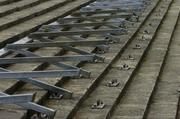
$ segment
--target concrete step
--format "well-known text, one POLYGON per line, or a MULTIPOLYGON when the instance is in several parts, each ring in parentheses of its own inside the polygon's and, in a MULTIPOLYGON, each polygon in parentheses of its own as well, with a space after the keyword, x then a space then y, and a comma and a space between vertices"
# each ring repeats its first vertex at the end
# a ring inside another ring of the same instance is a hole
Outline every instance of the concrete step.
POLYGON ((58 8, 59 7, 65 4, 66 2, 67 4, 67 0, 50 0, 52 1, 48 1, 33 7, 20 11, 14 13, 1 18, 0 19, 0 31, 8 28, 23 22, 29 20, 33 18, 41 15, 51 11, 58 8))
POLYGON ((17 2, 21 0, 0 0, 0 6, 10 4, 14 2, 17 2))
MULTIPOLYGON (((156 90, 153 96, 152 97, 151 103, 148 109, 148 112, 146 118, 149 119, 175 119, 176 117, 178 105, 179 97, 179 93, 177 92, 179 89, 179 82, 180 84, 179 77, 179 70, 180 66, 179 62, 180 56, 180 50, 179 46, 180 40, 179 42, 180 27, 180 23, 179 19, 177 25, 176 23, 176 28, 171 40, 172 40, 171 44, 170 44, 166 62, 162 72, 159 78, 159 79, 156 90)), ((157 34, 157 38, 159 39, 159 42, 161 42, 167 38, 163 38, 165 37, 170 37, 169 34, 170 31, 172 31, 172 24, 174 21, 174 20, 179 13, 180 11, 180 0, 174 0, 174 1, 171 8, 170 8, 168 16, 167 14, 167 19, 162 26, 162 29, 159 31, 162 33, 157 34), (161 36, 164 35, 164 37, 161 36)))
MULTIPOLYGON (((153 95, 154 91, 155 88, 158 83, 158 79, 164 65, 166 59, 165 59, 167 54, 167 50, 171 41, 171 38, 173 34, 177 20, 178 20, 179 11, 175 11, 173 15, 171 11, 172 10, 172 6, 171 5, 168 11, 157 32, 153 42, 142 63, 140 67, 126 91, 115 111, 113 116, 112 119, 116 119, 127 116, 133 118, 133 117, 137 117, 139 119, 143 119, 146 113, 148 107, 150 103, 151 97, 153 95)), ((155 17, 157 16, 152 16, 151 18, 155 17)))
POLYGON ((19 1, 11 4, 5 5, 0 7, 0 17, 1 17, 11 14, 15 12, 20 11, 24 9, 26 9, 37 5, 43 2, 47 1, 49 0, 21 0, 23 1, 19 1))
MULTIPOLYGON (((122 54, 120 59, 117 60, 113 66, 113 67, 117 67, 123 65, 123 64, 127 64, 131 67, 135 67, 134 68, 126 71, 113 68, 109 71, 103 79, 98 86, 90 95, 80 108, 74 118, 77 119, 82 119, 86 118, 91 119, 98 119, 109 118, 112 116, 110 115, 114 116, 111 118, 127 118, 127 119, 131 117, 132 118, 138 117, 139 118, 141 116, 121 115, 111 115, 116 106, 123 95, 127 88, 129 83, 131 83, 131 79, 134 74, 135 76, 136 70, 141 61, 144 55, 147 51, 148 47, 153 39, 152 38, 155 34, 155 32, 151 32, 148 36, 151 37, 146 41, 140 42, 139 40, 142 36, 145 30, 147 29, 151 31, 156 31, 161 21, 163 16, 165 13, 167 9, 165 9, 164 10, 161 17, 160 17, 155 21, 153 17, 161 7, 162 6, 167 2, 163 2, 159 4, 158 5, 152 13, 147 19, 144 24, 139 30, 140 30, 133 38, 133 39, 129 45, 122 54), (93 110, 91 109, 91 105, 99 99, 101 99, 105 104, 106 105, 104 109, 100 110, 93 110), (107 82, 108 82, 112 79, 117 79, 120 83, 118 87, 110 88, 105 86, 107 82), (143 48, 138 50, 132 49, 137 43, 141 43, 141 46, 143 46, 143 48), (131 54, 136 58, 133 60, 124 60, 124 58, 131 54), (153 24, 153 28, 149 28, 148 24, 151 24, 149 23, 153 24)), ((132 105, 135 107, 127 108, 131 106, 127 106, 125 105, 123 109, 128 112, 128 111, 132 113, 129 109, 134 110, 137 106, 141 106, 138 108, 143 108, 143 106, 137 105, 132 105), (125 109, 128 108, 127 110, 125 109)), ((118 113, 122 112, 119 109, 117 113, 118 113)), ((132 98, 134 99, 137 97, 133 96, 132 98)), ((165 4, 167 5, 165 8, 169 5, 165 4)))

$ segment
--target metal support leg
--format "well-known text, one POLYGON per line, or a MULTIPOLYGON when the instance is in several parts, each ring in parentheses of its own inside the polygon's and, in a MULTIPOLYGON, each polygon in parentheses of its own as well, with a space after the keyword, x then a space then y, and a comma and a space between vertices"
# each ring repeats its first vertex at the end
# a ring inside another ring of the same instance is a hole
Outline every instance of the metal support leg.
POLYGON ((14 95, 4 96, 0 96, 0 104, 10 104, 23 103, 32 102, 34 100, 34 96, 36 95, 33 94, 22 94, 18 95, 14 95))
POLYGON ((48 77, 50 78, 55 77, 53 78, 62 77, 78 77, 79 75, 79 70, 51 70, 47 71, 23 71, 15 72, 17 71, 9 72, 0 72, 0 78, 48 78, 48 77))
MULTIPOLYGON (((44 89, 50 91, 50 92, 63 95, 63 98, 71 98, 73 93, 65 89, 52 85, 49 84, 36 79, 30 78, 18 78, 16 79, 24 82, 29 83, 44 89)), ((8 70, 3 68, 0 68, 0 72, 12 72, 8 70)), ((13 80, 11 78, 8 80, 13 80)))
POLYGON ((7 64, 22 63, 46 63, 44 62, 52 63, 66 61, 89 61, 93 62, 95 59, 96 61, 96 59, 95 55, 73 55, 75 56, 71 55, 73 56, 62 56, 46 57, 48 56, 44 57, 25 57, 9 58, 0 58, 0 64, 7 64))
MULTIPOLYGON (((53 119, 56 112, 55 110, 42 106, 32 102, 28 102, 26 103, 15 103, 18 105, 24 108, 29 110, 33 110, 43 114, 45 114, 50 118, 48 119, 53 119)), ((0 96, 10 96, 10 95, 0 92, 0 96)))
POLYGON ((108 44, 108 40, 98 40, 96 41, 80 41, 64 42, 48 42, 34 43, 18 44, 7 44, 5 48, 10 49, 16 49, 31 48, 35 48, 50 47, 57 47, 72 46, 86 46, 95 47, 97 45, 101 45, 108 44))

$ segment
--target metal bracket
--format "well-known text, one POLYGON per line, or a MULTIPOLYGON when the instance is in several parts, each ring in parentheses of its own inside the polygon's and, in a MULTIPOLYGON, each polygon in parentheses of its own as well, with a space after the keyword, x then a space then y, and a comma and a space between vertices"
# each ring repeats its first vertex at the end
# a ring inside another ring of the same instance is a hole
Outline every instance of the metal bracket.
POLYGON ((93 109, 103 109, 105 106, 106 105, 102 102, 104 101, 98 100, 90 107, 93 109))
POLYGON ((103 54, 107 52, 108 52, 108 51, 110 47, 106 45, 98 45, 97 48, 96 53, 99 54, 103 54))
POLYGON ((125 60, 135 60, 135 58, 131 55, 129 55, 123 58, 125 60))
POLYGON ((134 48, 133 46, 133 49, 141 49, 141 45, 140 44, 136 44, 134 48))
POLYGON ((63 98, 65 96, 59 93, 54 93, 52 94, 51 94, 49 98, 52 99, 58 99, 58 100, 63 98))
POLYGON ((150 34, 150 31, 146 30, 145 29, 143 33, 146 34, 150 34))
POLYGON ((130 70, 131 68, 129 65, 125 64, 124 64, 117 69, 122 70, 130 70))
POLYGON ((107 83, 108 88, 109 87, 116 87, 121 83, 116 80, 118 79, 114 79, 110 81, 107 83))

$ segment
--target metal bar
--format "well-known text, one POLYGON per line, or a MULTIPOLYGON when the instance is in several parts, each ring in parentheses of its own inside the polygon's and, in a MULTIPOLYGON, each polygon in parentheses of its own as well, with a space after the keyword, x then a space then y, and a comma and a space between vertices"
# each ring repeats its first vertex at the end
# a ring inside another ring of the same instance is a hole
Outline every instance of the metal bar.
POLYGON ((0 96, 0 104, 8 104, 23 103, 32 102, 34 100, 34 96, 36 95, 33 94, 19 94, 21 95, 16 95, 4 96, 0 96))
POLYGON ((31 48, 35 48, 50 47, 57 47, 72 46, 92 46, 101 45, 108 44, 108 40, 100 40, 92 41, 88 40, 90 41, 80 41, 64 42, 48 42, 34 43, 18 44, 7 44, 5 48, 10 49, 8 48, 12 49, 16 49, 31 48))
MULTIPOLYGON (((71 46, 63 46, 62 48, 66 50, 70 50, 70 51, 78 53, 82 55, 91 55, 92 53, 87 52, 83 50, 81 50, 71 46)), ((97 60, 104 61, 105 59, 105 58, 96 54, 93 54, 97 60)), ((40 38, 36 40, 40 40, 42 42, 53 42, 53 41, 47 38, 40 38)))
POLYGON ((45 62, 52 63, 66 61, 93 61, 95 60, 95 56, 93 55, 73 55, 71 56, 61 56, 45 57, 24 57, 8 58, 0 58, 0 64, 7 64, 22 63, 37 63, 41 62, 39 63, 45 62))
MULTIPOLYGON (((67 46, 63 48, 66 50, 69 50, 83 55, 86 55, 93 54, 88 52, 75 48, 76 47, 67 46)), ((105 58, 96 54, 94 54, 94 58, 95 56, 96 60, 103 61, 105 60, 105 58)))
MULTIPOLYGON (((108 33, 108 32, 103 34, 99 34, 102 35, 106 37, 107 35, 113 37, 113 35, 124 35, 122 34, 127 33, 127 30, 123 28, 117 28, 122 31, 119 33, 113 32, 115 33, 108 33)), ((91 30, 94 31, 92 30, 96 31, 94 29, 86 27, 82 27, 84 28, 81 28, 81 30, 91 30)), ((113 26, 106 25, 106 26, 111 27, 113 26)), ((103 45, 104 45, 104 44, 103 43, 103 45)))
MULTIPOLYGON (((18 49, 19 50, 9 49, 10 50, 23 55, 25 56, 32 57, 42 57, 38 55, 26 50, 22 50, 18 49)), ((69 69, 78 69, 78 67, 73 67, 73 66, 62 63, 51 63, 62 68, 69 69)))
MULTIPOLYGON (((70 51, 78 53, 82 55, 91 55, 92 53, 87 52, 76 48, 71 46, 63 46, 65 47, 61 47, 64 48, 66 50, 70 50, 70 51)), ((36 40, 40 40, 42 42, 53 42, 53 41, 47 38, 40 38, 36 40)), ((104 57, 94 54, 94 55, 97 60, 103 61, 106 59, 104 57)))
MULTIPOLYGON (((32 110, 45 114, 47 114, 50 119, 54 119, 53 118, 56 112, 55 110, 42 106, 32 102, 27 102, 29 103, 18 103, 16 104, 26 109, 32 110)), ((0 95, 3 96, 10 96, 10 95, 0 92, 0 95)))
POLYGON ((104 2, 100 1, 97 1, 93 3, 90 4, 96 5, 100 5, 98 4, 103 5, 111 5, 109 4, 113 5, 112 4, 118 5, 116 4, 122 5, 127 4, 125 5, 132 4, 142 4, 142 2, 138 1, 133 2, 135 1, 129 1, 125 0, 127 1, 114 1, 116 2, 112 1, 102 1, 104 2))
POLYGON ((51 77, 49 78, 58 77, 66 77, 64 76, 70 77, 79 76, 79 70, 52 70, 48 71, 23 71, 15 72, 17 71, 9 72, 0 72, 0 78, 46 78, 51 77))
MULTIPOLYGON (((106 37, 111 38, 108 40, 112 41, 114 41, 118 42, 117 38, 116 38, 110 34, 108 34, 108 33, 103 36, 106 37)), ((94 22, 92 23, 87 23, 87 24, 92 25, 94 23, 98 25, 103 25, 100 23, 103 23, 103 22, 97 22, 97 21, 93 19, 89 19, 87 20, 94 22)), ((105 26, 109 26, 108 27, 117 29, 118 28, 119 30, 119 26, 117 27, 118 26, 113 26, 109 24, 104 24, 105 26)), ((77 39, 78 41, 78 37, 76 36, 70 36, 72 37, 68 37, 74 40, 75 39, 76 40, 77 39)), ((121 23, 122 22, 107 22, 105 20, 104 23, 121 23)), ((78 25, 79 24, 79 26, 83 25, 84 27, 86 24, 86 23, 82 24, 84 23, 81 24, 81 23, 77 23, 77 27, 78 25)), ((95 30, 93 29, 87 28, 84 30, 95 30)), ((125 29, 121 28, 124 33, 125 31, 125 29)), ((127 22, 129 21, 124 20, 127 22)), ((67 22, 66 26, 68 24, 67 22)))
POLYGON ((90 11, 78 11, 71 14, 74 15, 78 15, 91 14, 97 14, 108 13, 112 13, 110 14, 120 12, 126 12, 126 13, 130 10, 118 9, 104 9, 104 10, 90 11))
MULTIPOLYGON (((84 77, 90 77, 90 72, 80 68, 76 67, 66 64, 58 62, 59 63, 50 63, 52 64, 62 68, 69 69, 75 69, 80 71, 80 75, 82 75, 84 77)), ((23 50, 18 49, 20 50, 7 49, 15 52, 16 52, 20 54, 22 54, 26 56, 33 57, 42 57, 38 55, 26 50, 27 51, 23 50)))
POLYGON ((76 35, 91 34, 100 34, 111 33, 115 33, 117 34, 122 32, 122 29, 110 29, 106 30, 107 29, 103 30, 87 30, 73 31, 68 31, 54 32, 39 32, 31 33, 29 36, 29 37, 34 38, 47 36, 52 37, 65 36, 72 35, 76 35))
MULTIPOLYGON (((118 38, 113 35, 117 35, 115 34, 110 34, 108 33, 101 35, 106 38, 109 38, 107 39, 108 43, 113 42, 119 42, 119 38, 118 38)), ((81 30, 93 30, 95 29, 84 27, 86 28, 81 28, 81 30)), ((122 28, 121 27, 122 32, 121 30, 121 34, 128 32, 124 29, 122 28)), ((98 47, 102 45, 100 45, 95 46, 98 47)), ((111 27, 112 26, 106 25, 107 26, 111 27)), ((95 21, 97 20, 92 20, 95 21)), ((102 47, 101 46, 101 48, 102 48, 102 47)), ((105 49, 106 49, 106 48, 105 47, 105 49)))
POLYGON ((92 10, 99 9, 111 9, 109 8, 114 9, 118 9, 118 8, 122 9, 126 9, 126 7, 128 7, 136 10, 137 9, 142 9, 145 7, 143 6, 139 5, 141 6, 131 5, 129 5, 125 6, 127 5, 120 6, 116 5, 112 5, 110 6, 92 6, 88 7, 84 8, 85 10, 87 8, 88 10, 91 9, 91 10, 94 9, 92 10))
MULTIPOLYGON (((120 12, 123 11, 121 12, 126 12, 127 14, 128 10, 130 13, 131 11, 136 12, 140 12, 145 8, 143 7, 136 8, 122 7, 118 7, 112 8, 114 7, 108 7, 106 8, 102 7, 102 9, 97 7, 95 8, 87 7, 85 7, 81 9, 80 12, 82 12, 82 15, 87 14, 92 11, 92 12, 95 11, 96 12, 97 11, 101 11, 107 9, 116 9, 120 12)), ((96 14, 95 12, 94 14, 96 14)))
POLYGON ((90 7, 106 7, 104 6, 109 7, 120 7, 124 6, 122 7, 126 6, 133 7, 134 6, 135 7, 144 5, 140 2, 120 2, 122 3, 116 2, 102 2, 104 3, 98 2, 100 3, 97 2, 95 3, 90 4, 90 7))
MULTIPOLYGON (((62 47, 66 50, 68 50, 84 55, 90 55, 93 53, 89 53, 85 51, 78 49, 74 47, 68 46, 67 46, 62 47)), ((90 77, 90 72, 88 72, 85 70, 80 68, 80 75, 88 77, 90 77)), ((105 59, 106 58, 95 54, 93 54, 95 57, 97 61, 102 61, 103 63, 105 59)), ((41 38, 37 39, 40 40, 42 42, 53 42, 53 41, 47 38, 41 38)))
POLYGON ((111 24, 118 23, 120 22, 114 22, 102 21, 104 22, 99 22, 85 23, 69 23, 54 25, 44 25, 40 28, 44 29, 51 28, 57 28, 55 29, 62 27, 80 27, 93 26, 101 26, 107 24, 111 24))
POLYGON ((71 39, 74 40, 79 41, 86 40, 88 40, 79 36, 66 36, 66 37, 71 39))
POLYGON ((106 19, 121 18, 127 18, 131 15, 133 14, 122 14, 120 15, 106 15, 100 16, 102 15, 98 16, 87 16, 75 17, 61 18, 57 20, 57 22, 62 23, 65 21, 68 21, 81 20, 96 19, 106 19))
MULTIPOLYGON (((65 89, 52 85, 46 83, 42 81, 31 78, 18 78, 16 79, 24 82, 29 83, 44 89, 54 93, 61 94, 63 95, 63 98, 71 98, 73 93, 65 89)), ((3 72, 12 72, 8 70, 3 68, 0 68, 0 71, 3 72)), ((8 79, 11 80, 13 79, 8 79)))
POLYGON ((112 13, 124 12, 129 13, 127 12, 131 13, 131 12, 136 10, 131 10, 134 8, 127 8, 121 9, 123 8, 119 8, 117 9, 104 9, 100 10, 88 11, 83 10, 72 13, 72 15, 78 15, 91 14, 101 14, 105 13, 108 14, 106 13, 114 14, 112 13))
MULTIPOLYGON (((62 47, 66 50, 69 50, 77 53, 89 55, 92 54, 78 49, 74 47, 68 46, 64 46, 66 47, 62 47)), ((88 77, 90 77, 90 72, 88 72, 85 70, 80 68, 80 75, 88 77)), ((105 58, 97 55, 95 53, 94 55, 96 59, 104 62, 105 58)), ((41 38, 37 39, 40 40, 42 42, 53 42, 53 41, 47 38, 41 38)), ((69 68, 67 67, 69 66, 65 65, 66 68, 69 68)), ((60 64, 63 65, 65 64, 60 64)), ((72 67, 71 65, 70 67, 72 67)))
MULTIPOLYGON (((88 71, 81 68, 70 65, 62 63, 53 63, 54 65, 67 69, 74 69, 79 70, 79 76, 82 77, 80 76, 84 77, 89 78, 91 73, 91 72, 88 71)), ((97 59, 99 58, 97 58, 96 57, 96 55, 95 55, 96 60, 97 59)))

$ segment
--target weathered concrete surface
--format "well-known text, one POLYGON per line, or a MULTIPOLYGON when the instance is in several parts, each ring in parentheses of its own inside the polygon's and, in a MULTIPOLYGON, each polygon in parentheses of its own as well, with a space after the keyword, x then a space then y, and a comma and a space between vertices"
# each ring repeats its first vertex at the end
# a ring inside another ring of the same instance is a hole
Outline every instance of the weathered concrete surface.
MULTIPOLYGON (((163 59, 165 55, 168 43, 172 34, 172 29, 174 28, 175 22, 177 18, 179 7, 174 3, 174 7, 171 7, 166 17, 165 22, 160 28, 158 32, 154 42, 149 52, 140 69, 133 79, 133 81, 122 99, 115 112, 113 118, 123 118, 128 119, 133 118, 138 119, 143 118, 145 112, 147 107, 148 107, 149 99, 151 95, 157 79, 159 71, 161 67, 163 59), (176 6, 177 8, 172 10, 176 6)), ((76 118, 78 119, 82 118, 83 119, 87 118, 98 119, 104 118, 107 113, 111 107, 114 102, 113 98, 117 96, 122 89, 130 75, 130 70, 126 72, 122 71, 121 73, 116 69, 112 69, 102 83, 89 98, 90 99, 86 100, 76 118), (98 98, 104 99, 107 105, 103 111, 88 109, 98 98), (112 78, 118 78, 120 81, 120 87, 114 90, 110 90, 104 85, 112 78)), ((75 79, 71 80, 63 85, 63 87, 72 91, 76 93, 75 94, 72 100, 51 100, 44 103, 44 105, 51 107, 58 110, 57 114, 55 118, 67 118, 68 115, 73 109, 77 104, 79 100, 87 91, 94 81, 93 79, 98 76, 98 75, 107 65, 119 50, 126 42, 122 42, 122 45, 111 45, 114 47, 109 51, 113 51, 105 54, 107 58, 106 62, 99 65, 90 63, 87 63, 83 68, 87 69, 92 72, 92 79, 75 79)), ((148 117, 153 119, 157 117, 157 119, 162 118, 172 118, 175 116, 175 112, 177 108, 178 97, 176 92, 174 95, 174 90, 179 86, 172 81, 172 85, 167 85, 169 84, 169 80, 166 82, 158 82, 160 93, 155 99, 160 102, 162 97, 167 96, 164 100, 166 102, 167 100, 167 105, 164 106, 164 102, 156 104, 157 103, 152 103, 152 107, 150 108, 148 117), (163 90, 170 92, 171 99, 176 102, 172 104, 168 97, 169 95, 169 93, 161 93, 160 89, 164 89, 164 85, 167 90, 163 90), (169 109, 164 107, 169 107, 169 109)), ((14 93, 21 93, 32 92, 37 91, 38 93, 36 100, 37 102, 47 92, 29 84, 26 84, 23 88, 14 93)), ((127 50, 123 56, 126 57, 129 53, 134 53, 136 58, 135 62, 131 61, 130 62, 122 60, 113 66, 118 66, 124 63, 130 63, 130 66, 135 66, 140 56, 144 49, 138 51, 134 50, 127 50)), ((9 67, 9 69, 14 70, 34 70, 38 64, 30 64, 25 66, 24 64, 18 65, 17 64, 9 67)), ((58 48, 51 49, 46 48, 36 51, 37 54, 46 55, 55 55, 62 49, 58 48)), ((1 90, 5 90, 13 85, 17 81, 2 81, 0 87, 1 90)), ((69 9, 69 5, 68 7, 63 7, 50 17, 51 13, 40 18, 40 20, 36 19, 37 20, 37 24, 41 23, 44 18, 52 17, 63 9, 64 10, 69 9)), ((39 79, 45 81, 51 84, 55 84, 60 79, 48 78, 46 79, 39 79)), ((24 111, 20 111, 18 114, 13 112, 9 114, 14 116, 18 119, 23 115, 24 111)), ((143 33, 143 28, 141 32, 134 43, 130 46, 132 49, 137 42, 140 43, 138 40, 143 33)), ((34 22, 32 20, 22 23, 26 26, 28 22, 29 29, 34 22)), ((148 42, 145 41, 140 45, 144 45, 143 49, 148 42)), ((56 67, 50 65, 49 69, 56 69, 56 67)), ((178 74, 177 73, 174 81, 176 82, 178 78, 178 74)), ((167 70, 164 76, 168 75, 169 71, 167 67, 167 70)), ((16 107, 12 107, 12 109, 21 110, 16 107)), ((174 70, 172 64, 172 67, 168 66, 174 71, 179 72, 174 70)), ((145 28, 148 26, 149 22, 143 27, 145 28)), ((21 27, 23 32, 26 27, 21 27)), ((176 59, 178 65, 178 59, 174 58, 171 62, 176 59)), ((125 37, 123 41, 129 39, 125 37)), ((93 50, 90 47, 88 50, 89 51, 93 50)), ((2 115, 7 113, 2 111, 2 115)), ((95 37, 91 37, 91 38, 95 40, 95 37)), ((72 5, 78 5, 77 3, 72 5)), ((156 18, 155 14, 152 18, 152 20, 154 16, 156 18)), ((167 60, 168 64, 170 61, 167 60)), ((17 31, 18 27, 17 28, 15 32, 17 31)), ((1 115, 1 109, 0 112, 1 115)))
MULTIPOLYGON (((154 89, 157 83, 157 89, 159 89, 159 74, 161 73, 161 69, 162 69, 165 62, 164 61, 166 57, 167 50, 172 37, 174 28, 175 28, 179 13, 179 9, 176 8, 172 5, 169 10, 166 16, 158 30, 149 51, 148 50, 147 55, 142 63, 140 68, 135 75, 130 85, 117 108, 112 119, 127 119, 134 118, 141 119, 145 116, 148 106, 151 105, 151 96, 155 90, 154 89)), ((152 107, 151 119, 174 119, 176 116, 176 112, 178 100, 178 96, 177 93, 172 93, 173 91, 176 92, 175 88, 177 88, 178 84, 174 84, 170 85, 170 83, 167 82, 161 83, 162 89, 165 92, 160 94, 167 94, 167 97, 164 97, 161 101, 160 99, 158 105, 156 105, 153 109, 152 107), (173 98, 174 98, 174 102, 169 103, 164 100, 172 99, 173 98), (166 89, 164 86, 167 84, 167 85, 166 89)), ((164 69, 166 69, 165 66, 164 69)))
POLYGON ((0 108, 0 119, 14 119, 15 117, 20 119, 24 114, 23 113, 23 112, 11 110, 1 110, 0 108))
MULTIPOLYGON (((177 110, 178 106, 179 94, 177 91, 179 90, 180 79, 179 81, 180 73, 179 75, 180 63, 180 48, 179 46, 180 42, 179 37, 180 39, 180 19, 179 19, 175 29, 175 31, 171 40, 172 40, 169 50, 166 62, 161 75, 160 75, 156 90, 152 98, 152 99, 147 116, 147 119, 175 119, 176 117, 177 110)), ((159 46, 163 46, 165 44, 162 44, 165 39, 170 36, 170 31, 172 31, 172 26, 171 26, 174 21, 175 17, 180 11, 180 0, 174 0, 174 1, 168 13, 167 17, 158 33, 157 36, 159 46)), ((176 118, 179 119, 180 117, 176 118)))

